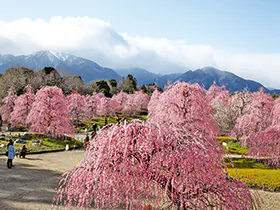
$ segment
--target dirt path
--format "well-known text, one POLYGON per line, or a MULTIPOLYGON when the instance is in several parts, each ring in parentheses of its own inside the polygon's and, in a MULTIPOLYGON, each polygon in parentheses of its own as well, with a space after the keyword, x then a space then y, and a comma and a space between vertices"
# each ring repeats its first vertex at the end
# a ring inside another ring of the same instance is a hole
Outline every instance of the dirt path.
MULTIPOLYGON (((80 162, 83 157, 84 152, 82 149, 77 151, 72 151, 52 153, 32 155, 28 155, 26 159, 15 158, 14 162, 15 168, 11 169, 7 169, 6 164, 6 156, 0 156, 0 210, 8 209, 11 210, 17 210, 21 209, 32 210, 38 209, 39 210, 47 210, 51 209, 52 201, 58 182, 61 173, 71 169, 80 162)), ((280 209, 280 193, 273 193, 261 191, 258 191, 265 203, 262 206, 261 210, 276 210, 280 209)), ((65 208, 57 208, 61 210, 65 208)))
POLYGON ((15 158, 14 161, 15 168, 11 169, 7 169, 5 156, 0 156, 0 209, 9 209, 13 210, 24 209, 28 210, 39 209, 37 210, 46 209, 51 209, 52 201, 59 178, 63 171, 69 170, 79 163, 83 156, 84 151, 72 151, 51 153, 32 155, 28 155, 26 159, 15 158))

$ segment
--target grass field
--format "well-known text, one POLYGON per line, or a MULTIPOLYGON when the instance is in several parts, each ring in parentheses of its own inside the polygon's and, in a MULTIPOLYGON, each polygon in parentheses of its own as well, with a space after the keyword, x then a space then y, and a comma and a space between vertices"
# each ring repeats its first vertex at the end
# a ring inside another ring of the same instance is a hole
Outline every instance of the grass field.
MULTIPOLYGON (((28 153, 34 153, 50 151, 64 150, 66 146, 66 144, 68 144, 70 148, 77 148, 82 146, 82 143, 79 141, 73 139, 71 140, 63 140, 48 138, 31 138, 33 139, 26 140, 26 144, 20 144, 14 144, 16 151, 20 151, 20 147, 21 147, 24 145, 28 148, 28 153), (32 140, 36 140, 34 139, 42 141, 41 146, 33 146, 32 144, 32 140)), ((9 142, 9 140, 0 140, 0 144, 5 144, 6 146, 9 142)), ((0 148, 0 154, 5 154, 5 153, 7 149, 6 147, 4 148, 0 148)), ((12 139, 15 140, 19 137, 13 136, 12 139)))
POLYGON ((229 175, 233 178, 237 178, 245 182, 251 187, 270 191, 275 191, 280 192, 280 169, 275 169, 271 167, 265 165, 253 159, 241 158, 234 158, 230 161, 226 160, 229 175))

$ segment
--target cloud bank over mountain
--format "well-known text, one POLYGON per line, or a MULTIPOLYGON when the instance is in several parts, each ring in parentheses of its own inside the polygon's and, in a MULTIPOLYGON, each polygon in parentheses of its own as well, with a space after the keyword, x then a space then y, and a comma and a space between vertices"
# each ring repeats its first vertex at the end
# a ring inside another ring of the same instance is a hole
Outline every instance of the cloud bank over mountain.
MULTIPOLYGON (((214 46, 188 43, 188 40, 171 40, 164 38, 141 37, 124 33, 117 32, 111 24, 102 20, 85 17, 54 17, 49 20, 38 19, 34 20, 28 19, 22 19, 9 22, 0 21, 0 54, 5 54, 9 53, 17 55, 22 54, 26 54, 41 50, 50 50, 70 53, 90 59, 95 61, 101 65, 113 68, 138 67, 144 68, 157 73, 173 73, 184 72, 190 69, 197 69, 206 66, 211 66, 229 71, 245 78, 259 81, 269 87, 280 88, 280 82, 277 81, 280 76, 280 53, 263 53, 241 52, 234 52, 229 49, 218 49, 214 46)), ((207 30, 204 35, 207 36, 207 30)))

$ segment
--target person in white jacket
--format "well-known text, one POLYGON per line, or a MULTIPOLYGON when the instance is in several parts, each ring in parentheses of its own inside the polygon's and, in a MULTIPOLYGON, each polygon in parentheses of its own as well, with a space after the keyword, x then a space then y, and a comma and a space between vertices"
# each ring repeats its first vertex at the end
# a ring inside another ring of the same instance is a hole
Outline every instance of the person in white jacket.
POLYGON ((8 156, 7 167, 9 168, 13 167, 13 166, 12 162, 16 154, 15 147, 14 149, 13 141, 11 140, 8 147, 8 156))

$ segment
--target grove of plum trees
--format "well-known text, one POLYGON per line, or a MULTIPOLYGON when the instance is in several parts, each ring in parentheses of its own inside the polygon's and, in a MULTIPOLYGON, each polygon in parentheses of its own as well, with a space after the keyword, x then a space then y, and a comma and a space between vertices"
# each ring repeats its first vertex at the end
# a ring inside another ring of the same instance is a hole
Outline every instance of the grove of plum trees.
POLYGON ((121 91, 110 98, 101 93, 94 93, 83 96, 75 91, 66 96, 59 87, 43 87, 34 94, 32 88, 26 87, 25 92, 18 97, 15 93, 15 89, 9 89, 8 94, 3 100, 3 104, 0 109, 3 120, 8 121, 15 125, 19 123, 24 124, 32 131, 50 133, 54 135, 73 134, 73 128, 70 122, 96 117, 121 114, 126 115, 148 113, 148 119, 144 122, 138 121, 120 123, 106 126, 97 133, 93 143, 89 145, 83 160, 75 169, 64 174, 60 182, 55 199, 56 203, 63 202, 68 209, 73 205, 84 208, 93 206, 97 208, 116 208, 120 205, 124 205, 128 208, 135 209, 143 208, 148 205, 152 208, 203 209, 253 209, 258 206, 258 201, 248 189, 247 185, 239 180, 230 178, 227 173, 223 150, 216 140, 218 135, 232 135, 240 144, 249 147, 248 155, 256 157, 265 157, 269 165, 280 167, 280 99, 275 100, 261 89, 254 93, 245 90, 231 95, 224 87, 218 87, 215 83, 207 90, 196 84, 189 84, 182 81, 168 86, 160 93, 156 88, 151 97, 139 91, 129 94, 121 91))
POLYGON ((258 206, 258 202, 248 189, 246 184, 236 179, 232 179, 227 175, 226 166, 223 159, 224 153, 216 140, 218 132, 213 116, 215 111, 211 106, 210 100, 206 97, 206 90, 197 85, 191 85, 187 83, 178 83, 173 86, 168 86, 163 93, 155 92, 150 102, 148 120, 144 122, 136 121, 129 123, 121 123, 106 126, 98 133, 93 141, 89 146, 82 162, 71 171, 65 173, 61 179, 55 200, 56 203, 63 202, 69 210, 73 205, 79 208, 116 208, 121 205, 125 205, 127 209, 142 209, 148 206, 155 209, 161 208, 174 209, 253 209, 258 206))

